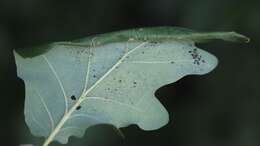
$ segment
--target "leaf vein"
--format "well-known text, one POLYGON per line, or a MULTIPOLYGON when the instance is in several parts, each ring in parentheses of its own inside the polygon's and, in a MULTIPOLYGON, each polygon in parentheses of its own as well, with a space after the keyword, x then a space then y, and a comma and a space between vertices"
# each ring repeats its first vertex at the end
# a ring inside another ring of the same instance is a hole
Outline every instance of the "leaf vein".
POLYGON ((54 128, 54 121, 51 113, 46 104, 44 100, 37 90, 35 89, 36 94, 37 94, 40 99, 40 100, 44 106, 44 108, 47 113, 51 124, 51 130, 52 128, 51 132, 54 128))
POLYGON ((144 42, 142 43, 136 47, 131 50, 127 52, 119 59, 117 63, 112 66, 97 82, 95 82, 95 84, 90 87, 84 94, 83 92, 83 97, 86 97, 88 93, 92 91, 95 87, 107 77, 118 65, 120 65, 127 56, 132 53, 139 48, 143 46, 149 42, 144 42))
POLYGON ((90 69, 91 63, 91 49, 90 47, 89 52, 88 61, 87 72, 85 80, 85 84, 82 94, 84 94, 84 93, 87 89, 88 84, 89 80, 90 69))
POLYGON ((101 120, 96 117, 92 115, 86 114, 76 114, 72 116, 67 120, 71 119, 70 120, 76 117, 83 117, 90 118, 98 122, 99 122, 103 121, 101 120))
POLYGON ((68 109, 68 103, 66 93, 63 85, 56 71, 51 63, 45 55, 42 55, 42 56, 47 63, 54 75, 57 80, 62 91, 64 96, 65 102, 65 113, 67 113, 68 109))
MULTIPOLYGON (((49 133, 49 131, 41 125, 37 119, 35 117, 33 113, 29 114, 31 115, 33 120, 37 125, 43 129, 45 130, 43 131, 47 131, 45 132, 49 133)), ((30 113, 30 112, 29 111, 29 113, 30 113)))
POLYGON ((80 131, 85 131, 83 129, 73 126, 69 126, 71 127, 68 127, 61 129, 59 133, 61 133, 66 130, 69 129, 76 129, 80 131))

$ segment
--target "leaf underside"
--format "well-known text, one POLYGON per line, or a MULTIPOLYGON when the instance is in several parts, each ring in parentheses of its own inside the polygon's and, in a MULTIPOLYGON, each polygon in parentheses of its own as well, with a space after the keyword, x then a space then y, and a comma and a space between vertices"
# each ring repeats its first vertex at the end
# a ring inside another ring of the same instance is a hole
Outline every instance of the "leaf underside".
POLYGON ((30 49, 21 49, 14 52, 17 66, 18 76, 24 80, 26 88, 25 111, 25 116, 26 122, 34 136, 42 136, 46 138, 44 145, 48 145, 51 141, 58 141, 63 144, 67 143, 70 136, 82 137, 86 129, 97 124, 109 124, 119 128, 128 126, 132 124, 137 124, 142 130, 154 130, 163 126, 168 123, 168 114, 166 110, 154 95, 155 90, 162 86, 176 81, 184 76, 192 74, 199 75, 206 74, 215 68, 217 64, 217 59, 213 55, 198 48, 193 44, 196 42, 202 42, 214 39, 221 39, 229 41, 248 42, 249 39, 239 34, 232 32, 197 32, 187 29, 171 27, 156 27, 152 28, 145 28, 135 29, 104 34, 73 41, 69 42, 58 42, 30 49))

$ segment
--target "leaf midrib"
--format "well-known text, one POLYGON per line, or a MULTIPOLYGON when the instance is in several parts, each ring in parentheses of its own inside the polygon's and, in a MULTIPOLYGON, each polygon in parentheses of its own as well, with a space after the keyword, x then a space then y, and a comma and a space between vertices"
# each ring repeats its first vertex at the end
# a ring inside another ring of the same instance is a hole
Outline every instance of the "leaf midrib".
MULTIPOLYGON (((71 108, 68 112, 66 112, 60 121, 55 128, 51 133, 47 139, 45 141, 43 145, 44 146, 48 146, 50 142, 52 142, 55 137, 59 132, 60 130, 69 118, 71 115, 81 103, 82 102, 86 99, 83 98, 87 98, 87 94, 89 93, 101 82, 119 65, 120 65, 127 56, 139 48, 143 46, 149 42, 142 42, 142 43, 131 50, 127 52, 119 59, 117 63, 112 66, 100 79, 87 90, 81 96, 78 100, 71 108)), ((46 61, 48 61, 47 59, 46 61)), ((88 79, 87 77, 86 79, 88 79)), ((87 85, 87 82, 86 83, 87 85)))

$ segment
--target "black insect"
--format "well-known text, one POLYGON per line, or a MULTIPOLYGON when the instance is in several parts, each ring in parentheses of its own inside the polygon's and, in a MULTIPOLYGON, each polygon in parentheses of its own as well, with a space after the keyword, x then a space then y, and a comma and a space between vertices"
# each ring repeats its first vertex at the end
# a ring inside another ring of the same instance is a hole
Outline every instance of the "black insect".
POLYGON ((76 98, 73 94, 71 97, 71 100, 76 100, 76 98))
POLYGON ((200 62, 205 63, 205 60, 202 59, 202 56, 201 56, 196 48, 194 48, 194 49, 189 51, 189 52, 192 57, 194 61, 193 63, 196 65, 200 65, 202 63, 200 62))
POLYGON ((76 110, 80 110, 81 108, 81 106, 77 106, 76 109, 76 110))

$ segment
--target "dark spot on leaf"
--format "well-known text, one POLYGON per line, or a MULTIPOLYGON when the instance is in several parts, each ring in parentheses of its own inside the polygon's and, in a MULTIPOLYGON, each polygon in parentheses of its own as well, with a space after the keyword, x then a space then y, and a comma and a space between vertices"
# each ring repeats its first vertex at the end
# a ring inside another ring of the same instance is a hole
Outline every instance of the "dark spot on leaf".
POLYGON ((198 54, 191 54, 193 58, 193 59, 197 59, 198 58, 198 54))
POLYGON ((159 42, 155 41, 150 41, 151 45, 152 46, 154 46, 159 42))
POLYGON ((93 75, 93 78, 96 78, 96 75, 93 75))
POLYGON ((169 62, 172 64, 174 64, 174 61, 169 62))
POLYGON ((73 94, 71 97, 71 100, 76 100, 76 98, 73 94))
POLYGON ((81 106, 77 106, 76 109, 76 110, 80 110, 81 108, 81 106))
POLYGON ((123 80, 119 80, 119 83, 123 82, 121 81, 123 80))
POLYGON ((144 51, 142 51, 142 54, 144 54, 144 51))
POLYGON ((200 65, 201 61, 204 63, 205 63, 205 60, 202 60, 202 56, 199 54, 196 48, 195 48, 191 51, 189 51, 189 52, 194 60, 194 62, 192 62, 196 65, 200 65))
POLYGON ((137 84, 136 80, 135 82, 134 80, 133 84, 137 84))

